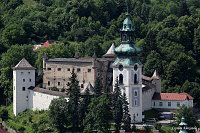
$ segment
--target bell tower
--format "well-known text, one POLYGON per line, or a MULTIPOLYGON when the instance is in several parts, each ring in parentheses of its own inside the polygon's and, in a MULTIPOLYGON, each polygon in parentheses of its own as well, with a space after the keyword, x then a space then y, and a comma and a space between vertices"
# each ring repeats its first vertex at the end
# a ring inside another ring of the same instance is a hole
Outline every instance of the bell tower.
POLYGON ((120 29, 121 35, 121 45, 117 47, 114 51, 117 56, 113 64, 112 63, 113 71, 113 87, 115 83, 115 79, 118 78, 121 91, 126 94, 129 104, 129 112, 131 116, 131 122, 134 123, 138 122, 142 122, 142 64, 138 58, 137 54, 142 50, 134 44, 134 39, 133 35, 134 29, 132 26, 132 22, 129 17, 129 13, 128 15, 127 13, 126 18, 123 22, 123 26, 121 30, 120 29))

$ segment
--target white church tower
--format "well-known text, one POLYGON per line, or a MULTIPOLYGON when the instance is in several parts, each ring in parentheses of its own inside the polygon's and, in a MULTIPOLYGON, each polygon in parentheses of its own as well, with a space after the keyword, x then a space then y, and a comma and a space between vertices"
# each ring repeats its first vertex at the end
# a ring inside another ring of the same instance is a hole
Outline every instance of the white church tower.
POLYGON ((131 122, 134 123, 138 122, 142 122, 142 64, 139 60, 137 56, 137 54, 142 50, 134 44, 134 40, 133 33, 134 29, 132 27, 132 23, 130 19, 128 13, 123 23, 123 26, 121 30, 121 45, 114 49, 117 56, 112 66, 113 66, 113 86, 114 86, 116 78, 118 78, 121 91, 126 94, 129 104, 129 112, 131 116, 131 122))
POLYGON ((29 108, 29 102, 28 100, 29 92, 28 88, 32 86, 35 86, 35 68, 31 66, 27 60, 23 58, 13 69, 13 111, 14 115, 18 115, 17 114, 24 111, 29 108))

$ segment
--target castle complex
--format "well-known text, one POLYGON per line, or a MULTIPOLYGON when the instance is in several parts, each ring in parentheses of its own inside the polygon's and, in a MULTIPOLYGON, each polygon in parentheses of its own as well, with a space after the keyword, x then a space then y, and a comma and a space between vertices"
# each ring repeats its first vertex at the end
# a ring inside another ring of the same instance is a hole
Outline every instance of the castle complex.
POLYGON ((126 93, 127 98, 129 103, 129 113, 130 113, 132 122, 142 122, 143 117, 142 112, 153 108, 167 110, 174 110, 178 109, 181 105, 186 104, 184 105, 193 107, 193 98, 186 93, 161 93, 161 79, 155 69, 155 71, 152 77, 143 76, 142 71, 143 66, 139 59, 137 54, 142 50, 134 44, 134 39, 133 34, 134 30, 133 26, 128 14, 124 20, 122 29, 120 30, 121 34, 121 43, 116 49, 113 43, 110 48, 106 54, 101 58, 97 58, 95 53, 92 58, 81 58, 76 54, 74 58, 58 58, 50 59, 46 56, 44 56, 43 61, 43 82, 41 87, 35 85, 35 68, 30 65, 26 60, 27 59, 22 59, 13 69, 13 111, 15 115, 27 109, 37 110, 48 109, 52 99, 57 98, 60 96, 64 96, 67 100, 69 98, 65 93, 57 91, 51 91, 50 88, 52 87, 56 87, 60 90, 64 88, 67 89, 67 85, 69 81, 69 77, 71 76, 72 69, 74 69, 78 79, 81 91, 81 95, 85 93, 87 87, 92 95, 93 93, 93 89, 96 78, 99 77, 103 88, 108 90, 113 91, 116 79, 118 77, 120 88, 122 93, 126 93))

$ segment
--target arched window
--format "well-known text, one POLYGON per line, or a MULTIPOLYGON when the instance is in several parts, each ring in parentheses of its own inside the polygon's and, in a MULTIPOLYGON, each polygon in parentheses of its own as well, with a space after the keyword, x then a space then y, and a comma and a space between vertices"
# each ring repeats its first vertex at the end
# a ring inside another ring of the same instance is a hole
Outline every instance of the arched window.
POLYGON ((125 30, 127 25, 125 24, 124 24, 124 28, 125 30))
POLYGON ((137 74, 134 74, 134 84, 137 84, 138 83, 137 78, 137 74))
POLYGON ((138 93, 135 89, 134 94, 134 96, 138 96, 138 93))
POLYGON ((119 76, 119 84, 123 84, 123 75, 121 73, 119 76))
POLYGON ((126 39, 126 35, 123 35, 123 41, 124 41, 128 40, 126 39))

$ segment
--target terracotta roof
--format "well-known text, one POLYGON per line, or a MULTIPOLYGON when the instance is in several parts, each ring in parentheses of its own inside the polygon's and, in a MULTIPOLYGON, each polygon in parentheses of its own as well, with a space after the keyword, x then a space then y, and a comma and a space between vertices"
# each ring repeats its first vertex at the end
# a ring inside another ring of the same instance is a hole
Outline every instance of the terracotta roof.
POLYGON ((51 45, 53 43, 49 43, 48 39, 46 42, 42 44, 42 47, 47 47, 51 45))
POLYGON ((186 93, 154 93, 154 95, 152 99, 155 100, 168 100, 183 101, 188 99, 191 100, 193 99, 193 97, 186 93))
POLYGON ((66 93, 57 91, 54 91, 50 90, 37 87, 33 88, 35 87, 30 87, 29 89, 34 91, 43 93, 52 95, 59 96, 68 97, 66 93))
POLYGON ((35 68, 30 65, 28 61, 24 58, 14 67, 12 68, 15 70, 35 70, 35 68))

